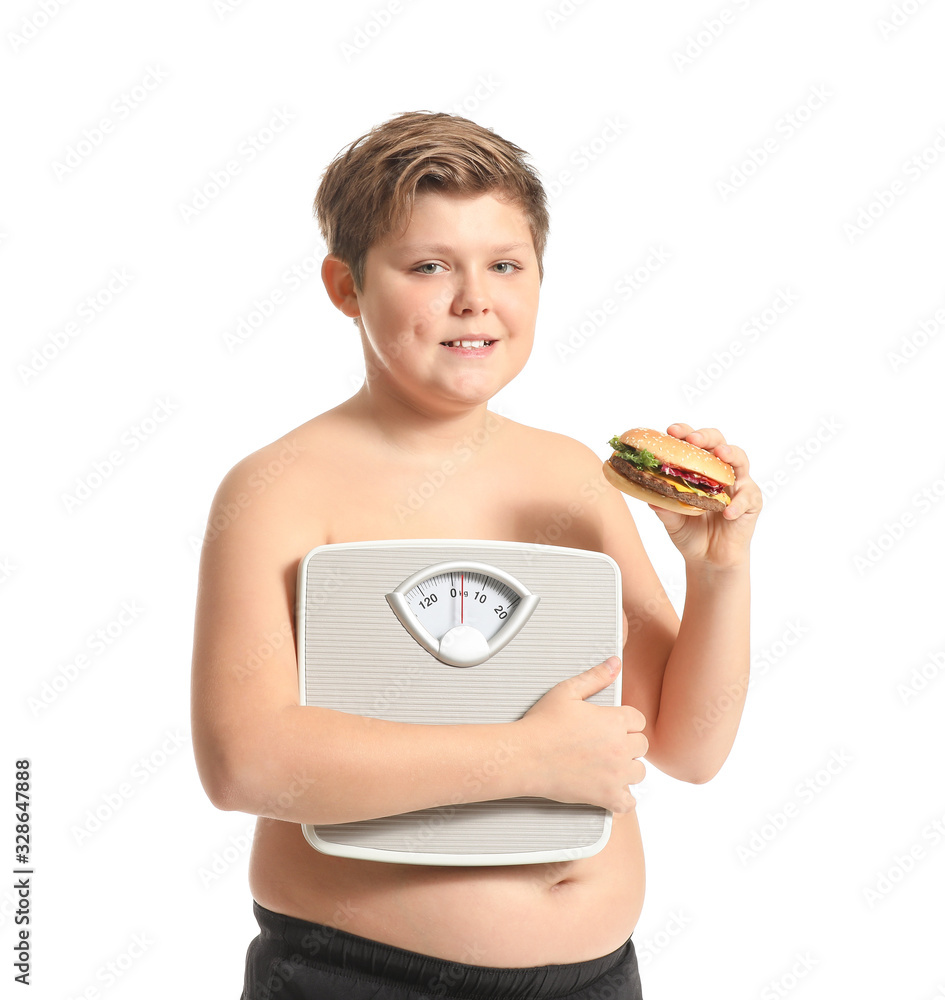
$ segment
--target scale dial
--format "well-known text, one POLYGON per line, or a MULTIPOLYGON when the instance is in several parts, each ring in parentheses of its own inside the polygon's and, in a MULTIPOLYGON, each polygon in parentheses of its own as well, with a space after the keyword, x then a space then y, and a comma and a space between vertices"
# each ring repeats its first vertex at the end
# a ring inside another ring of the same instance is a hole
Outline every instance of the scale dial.
POLYGON ((533 612, 540 599, 509 574, 489 564, 467 561, 448 561, 429 566, 412 575, 386 596, 388 603, 407 630, 422 647, 446 664, 463 667, 479 665, 500 650, 517 634, 533 612))

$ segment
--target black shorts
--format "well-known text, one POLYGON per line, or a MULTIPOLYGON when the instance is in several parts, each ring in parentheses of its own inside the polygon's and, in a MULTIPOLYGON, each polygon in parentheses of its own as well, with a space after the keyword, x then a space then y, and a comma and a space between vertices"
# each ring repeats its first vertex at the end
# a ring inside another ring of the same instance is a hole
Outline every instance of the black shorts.
POLYGON ((495 968, 457 963, 397 948, 327 926, 272 912, 254 901, 254 913, 261 931, 248 947, 242 1000, 422 1000, 426 998, 453 998, 457 1000, 524 1000, 530 998, 554 1000, 640 1000, 642 994, 634 947, 630 939, 622 947, 603 957, 579 963, 522 968, 495 968))

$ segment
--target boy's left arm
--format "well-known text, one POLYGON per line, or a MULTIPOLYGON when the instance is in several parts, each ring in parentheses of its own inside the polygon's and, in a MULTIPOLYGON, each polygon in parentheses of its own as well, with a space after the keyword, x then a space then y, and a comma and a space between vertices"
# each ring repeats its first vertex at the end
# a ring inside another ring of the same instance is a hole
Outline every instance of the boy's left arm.
MULTIPOLYGON (((743 449, 728 444, 716 429, 694 430, 686 424, 673 424, 667 433, 706 449, 734 467, 736 480, 732 501, 723 512, 689 516, 651 506, 686 561, 686 601, 679 626, 664 594, 664 606, 640 613, 639 607, 627 607, 629 625, 623 672, 624 702, 641 710, 647 718, 645 732, 650 746, 645 758, 670 776, 696 783, 706 782, 716 774, 732 749, 747 691, 749 672, 749 544, 762 502, 761 491, 748 475, 748 461, 743 449)), ((630 570, 618 557, 625 574, 630 570)))

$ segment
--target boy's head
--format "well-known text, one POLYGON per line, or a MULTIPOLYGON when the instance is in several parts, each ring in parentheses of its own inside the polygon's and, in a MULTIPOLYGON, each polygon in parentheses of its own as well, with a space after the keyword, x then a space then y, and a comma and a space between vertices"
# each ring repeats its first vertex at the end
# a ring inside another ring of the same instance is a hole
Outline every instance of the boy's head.
POLYGON ((490 192, 520 206, 530 229, 541 276, 543 252, 549 224, 545 193, 537 174, 525 161, 526 152, 491 131, 464 118, 444 113, 408 112, 381 124, 346 147, 325 170, 313 206, 329 252, 349 266, 357 291, 363 290, 365 256, 370 247, 408 224, 415 197, 428 191, 461 196, 490 192))

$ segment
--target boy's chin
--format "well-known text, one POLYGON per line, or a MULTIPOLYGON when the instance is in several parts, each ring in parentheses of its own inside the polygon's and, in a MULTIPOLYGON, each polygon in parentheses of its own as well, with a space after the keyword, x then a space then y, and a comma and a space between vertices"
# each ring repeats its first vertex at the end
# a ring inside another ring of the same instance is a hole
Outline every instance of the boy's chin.
POLYGON ((499 392, 520 374, 524 365, 512 369, 505 367, 500 371, 496 370, 490 371, 468 372, 443 379, 444 386, 462 396, 479 396, 485 399, 489 399, 499 392))
POLYGON ((438 400, 452 408, 461 407, 472 409, 487 403, 505 387, 511 379, 499 379, 479 376, 458 380, 445 380, 430 388, 430 392, 425 394, 432 405, 438 400))
POLYGON ((445 402, 451 405, 472 409, 487 404, 503 387, 502 383, 497 385, 479 388, 470 388, 463 390, 456 389, 444 391, 440 397, 445 402))
POLYGON ((380 393, 399 399, 422 412, 453 417, 459 410, 476 408, 486 404, 517 376, 525 362, 513 370, 505 367, 500 371, 475 369, 457 370, 449 366, 432 366, 424 372, 388 371, 382 379, 375 381, 370 394, 380 393))

